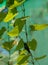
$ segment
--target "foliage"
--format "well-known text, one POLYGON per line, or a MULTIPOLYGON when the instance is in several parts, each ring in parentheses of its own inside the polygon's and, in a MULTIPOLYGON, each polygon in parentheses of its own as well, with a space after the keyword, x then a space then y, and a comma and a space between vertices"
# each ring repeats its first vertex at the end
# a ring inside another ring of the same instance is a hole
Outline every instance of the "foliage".
POLYGON ((0 31, 0 38, 1 38, 3 34, 6 30, 5 26, 4 28, 3 26, 2 29, 0 31))
MULTIPOLYGON (((35 63, 34 60, 41 60, 41 59, 44 59, 46 57, 46 55, 44 55, 39 57, 33 57, 32 51, 34 52, 34 51, 36 51, 37 48, 37 44, 38 44, 37 40, 34 38, 31 41, 30 40, 28 40, 28 33, 26 28, 28 27, 26 26, 26 22, 28 18, 30 18, 30 16, 27 16, 25 15, 25 12, 26 11, 24 6, 24 4, 27 0, 7 0, 7 2, 6 2, 6 8, 5 9, 7 9, 7 11, 6 11, 3 9, 3 11, 0 12, 0 22, 3 21, 5 24, 7 23, 8 24, 8 28, 6 29, 6 27, 3 27, 0 29, 0 38, 2 38, 2 36, 6 30, 7 31, 6 33, 7 33, 8 41, 5 41, 3 42, 2 47, 3 48, 8 51, 9 54, 9 61, 8 61, 8 65, 11 65, 9 64, 11 61, 10 61, 10 57, 12 54, 16 52, 17 53, 18 50, 18 54, 16 55, 17 56, 17 58, 15 62, 16 62, 16 65, 28 65, 29 62, 28 61, 31 56, 31 59, 32 61, 31 62, 34 65, 33 62, 35 63), (18 12, 18 7, 20 7, 20 6, 22 7, 23 6, 22 12, 23 11, 23 14, 24 16, 21 17, 18 17, 16 18, 17 15, 20 13, 18 12), (27 40, 27 42, 24 41, 23 38, 20 36, 20 33, 22 32, 24 26, 25 27, 24 29, 25 29, 25 35, 27 40), (13 28, 11 30, 9 30, 10 27, 9 25, 10 25, 10 22, 15 19, 14 23, 13 23, 13 28), (10 40, 10 38, 15 38, 15 40, 10 40), (19 41, 17 40, 18 42, 14 42, 17 39, 19 38, 19 41), (14 50, 13 53, 11 53, 13 49, 14 50), (28 50, 30 51, 28 52, 28 50), (24 46, 27 45, 27 46, 24 46), (9 23, 9 24, 8 24, 9 23), (7 30, 8 30, 8 31, 7 30), (26 48, 25 48, 26 47, 26 48)), ((31 24, 31 25, 29 25, 29 29, 31 29, 30 32, 32 31, 34 32, 34 31, 40 31, 46 29, 48 27, 48 24, 31 24)), ((3 0, 0 0, 0 3, 2 3, 3 0)), ((2 56, 0 56, 0 58, 2 58, 2 56)), ((6 26, 6 25, 5 25, 6 26)), ((14 56, 13 56, 14 57, 14 56)), ((16 58, 16 57, 15 57, 16 58)))
POLYGON ((2 47, 7 50, 9 51, 14 45, 13 46, 13 41, 9 42, 7 42, 3 43, 2 47))
POLYGON ((5 12, 0 12, 0 22, 4 19, 7 14, 7 12, 3 13, 5 12))
POLYGON ((3 0, 0 0, 0 4, 2 4, 3 0))
POLYGON ((16 50, 18 50, 22 49, 24 45, 22 44, 24 43, 22 39, 21 39, 18 44, 16 48, 16 50))
POLYGON ((35 58, 33 59, 38 60, 45 58, 46 56, 47 55, 43 55, 43 56, 35 58))
POLYGON ((13 27, 15 28, 9 32, 8 33, 9 36, 12 37, 18 36, 19 34, 18 26, 15 26, 17 27, 13 27))
POLYGON ((44 30, 47 26, 48 28, 48 24, 35 24, 30 26, 32 31, 44 30))
POLYGON ((29 46, 31 50, 35 51, 37 46, 37 41, 34 39, 32 39, 32 41, 28 43, 28 47, 29 46))
POLYGON ((13 14, 9 9, 7 16, 3 19, 5 20, 2 21, 7 22, 8 22, 15 17, 18 13, 13 14))

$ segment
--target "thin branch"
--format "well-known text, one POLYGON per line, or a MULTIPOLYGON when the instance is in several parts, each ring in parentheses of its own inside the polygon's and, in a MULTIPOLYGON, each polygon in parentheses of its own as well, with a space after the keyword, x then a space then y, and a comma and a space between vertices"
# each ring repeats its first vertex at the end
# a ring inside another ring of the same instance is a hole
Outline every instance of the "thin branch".
MULTIPOLYGON (((27 42, 28 44, 28 38, 27 29, 27 25, 25 21, 25 31, 27 42)), ((23 15, 25 18, 25 8, 23 3, 23 15)))
MULTIPOLYGON (((28 37, 27 30, 27 26, 25 22, 25 31, 27 42, 27 43, 24 44, 26 50, 30 53, 32 60, 32 64, 34 65, 34 61, 32 53, 31 53, 29 48, 27 44, 28 43, 28 37)), ((23 3, 23 13, 25 17, 25 8, 23 3)))
MULTIPOLYGON (((8 33, 9 31, 9 21, 8 23, 8 33)), ((9 51, 9 59, 10 61, 10 49, 9 51)), ((9 35, 8 37, 8 41, 10 41, 9 35)), ((10 64, 8 60, 8 65, 10 65, 10 64)))

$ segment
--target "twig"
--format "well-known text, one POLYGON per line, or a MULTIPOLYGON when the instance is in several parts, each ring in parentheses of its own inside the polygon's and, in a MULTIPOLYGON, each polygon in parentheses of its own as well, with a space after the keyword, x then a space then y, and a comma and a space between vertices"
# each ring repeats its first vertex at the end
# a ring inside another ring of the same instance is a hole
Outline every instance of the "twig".
MULTIPOLYGON (((27 44, 28 42, 28 38, 27 29, 26 21, 25 24, 25 31, 27 42, 27 43, 24 44, 25 48, 28 52, 29 53, 30 53, 32 60, 32 64, 34 65, 34 61, 32 53, 31 53, 29 48, 27 44), (26 46, 25 47, 25 45, 26 45, 26 46)), ((25 17, 25 8, 23 3, 23 13, 25 17)))

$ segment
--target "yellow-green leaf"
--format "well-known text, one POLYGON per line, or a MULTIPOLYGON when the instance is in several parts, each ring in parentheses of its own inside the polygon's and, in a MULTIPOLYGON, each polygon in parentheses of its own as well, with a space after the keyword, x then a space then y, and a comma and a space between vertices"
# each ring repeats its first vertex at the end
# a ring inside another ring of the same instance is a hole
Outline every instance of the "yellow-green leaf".
POLYGON ((30 26, 32 31, 44 30, 44 29, 48 27, 48 24, 35 24, 30 26))
POLYGON ((9 22, 11 20, 16 16, 18 15, 18 12, 14 14, 13 13, 9 11, 7 15, 4 19, 3 21, 5 22, 9 22))
POLYGON ((9 9, 13 9, 15 7, 19 6, 25 2, 27 0, 21 0, 23 1, 19 2, 16 0, 14 0, 14 4, 10 5, 9 8, 9 9))
POLYGON ((18 26, 15 26, 17 27, 13 27, 15 28, 13 29, 9 32, 7 33, 10 37, 14 37, 19 35, 19 33, 18 26))
POLYGON ((37 45, 37 41, 34 39, 32 39, 32 41, 28 43, 29 48, 34 51, 36 50, 37 45))
POLYGON ((26 62, 22 64, 20 65, 28 65, 28 63, 26 62))
POLYGON ((40 60, 45 58, 46 56, 47 55, 42 55, 44 56, 33 58, 36 60, 40 60))
POLYGON ((26 62, 29 57, 29 55, 21 54, 23 55, 20 55, 17 59, 17 63, 21 65, 22 64, 26 62))
POLYGON ((21 18, 22 21, 27 19, 31 17, 29 16, 25 16, 21 18))
POLYGON ((22 54, 26 54, 27 51, 25 50, 23 50, 19 53, 22 54))
POLYGON ((28 62, 25 62, 21 64, 15 64, 18 65, 28 65, 28 62))

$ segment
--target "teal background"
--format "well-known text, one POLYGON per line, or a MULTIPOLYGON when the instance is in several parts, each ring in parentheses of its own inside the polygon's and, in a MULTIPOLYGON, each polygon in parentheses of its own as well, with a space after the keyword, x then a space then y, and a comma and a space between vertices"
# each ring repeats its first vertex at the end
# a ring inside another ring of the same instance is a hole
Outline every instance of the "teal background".
POLYGON ((6 6, 6 0, 4 0, 2 4, 0 4, 0 8, 4 6, 5 4, 6 6))
MULTIPOLYGON (((47 12, 46 3, 48 0, 28 0, 27 2, 26 1, 24 5, 25 5, 25 9, 26 11, 25 13, 27 17, 27 15, 31 16, 31 18, 27 20, 27 28, 29 27, 30 24, 37 24, 38 23, 38 24, 44 24, 44 23, 47 23, 48 24, 48 12, 47 12), (43 18, 40 18, 39 17, 37 18, 37 16, 39 13, 41 9, 43 10, 43 14, 44 14, 43 18)), ((27 29, 28 33, 29 34, 28 37, 29 40, 31 40, 32 38, 35 38, 37 40, 37 48, 36 51, 32 53, 34 54, 35 57, 39 57, 44 55, 47 55, 47 57, 41 60, 38 61, 40 65, 48 65, 48 28, 45 29, 41 31, 37 31, 37 32, 32 32, 32 36, 30 34, 29 30, 27 29)), ((17 17, 21 17, 21 16, 24 16, 22 15, 21 6, 20 7, 18 7, 18 10, 20 12, 19 15, 17 17), (20 11, 21 11, 21 12, 20 11)), ((23 40, 26 42, 26 37, 25 37, 25 33, 24 32, 21 33, 23 40)), ((7 38, 6 33, 4 34, 4 36, 3 36, 6 41, 9 39, 7 38)), ((0 29, 2 26, 5 26, 5 23, 3 22, 3 23, 0 23, 0 29)), ((7 54, 7 52, 5 50, 3 50, 3 53, 7 54)), ((35 61, 35 65, 38 65, 38 63, 35 61)), ((8 24, 6 23, 6 29, 8 24)), ((2 49, 0 48, 1 51, 2 49)), ((3 4, 4 5, 4 4, 3 4)), ((1 5, 0 5, 1 6, 1 5)), ((24 29, 24 28, 23 28, 24 29)), ((30 64, 29 65, 30 65, 30 64)))

